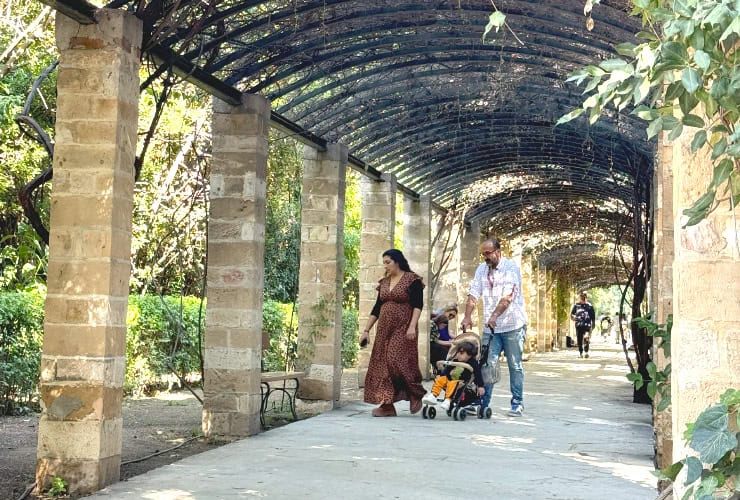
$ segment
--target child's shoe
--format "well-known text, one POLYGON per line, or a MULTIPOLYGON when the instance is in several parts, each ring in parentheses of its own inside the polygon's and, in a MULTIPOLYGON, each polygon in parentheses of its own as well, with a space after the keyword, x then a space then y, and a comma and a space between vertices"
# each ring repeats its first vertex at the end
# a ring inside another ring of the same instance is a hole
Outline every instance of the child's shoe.
POLYGON ((449 411, 450 407, 450 401, 447 399, 446 399, 440 403, 440 408, 445 411, 449 411))
POLYGON ((434 396, 431 392, 426 394, 425 394, 422 399, 422 403, 429 405, 436 405, 438 402, 436 396, 434 396))

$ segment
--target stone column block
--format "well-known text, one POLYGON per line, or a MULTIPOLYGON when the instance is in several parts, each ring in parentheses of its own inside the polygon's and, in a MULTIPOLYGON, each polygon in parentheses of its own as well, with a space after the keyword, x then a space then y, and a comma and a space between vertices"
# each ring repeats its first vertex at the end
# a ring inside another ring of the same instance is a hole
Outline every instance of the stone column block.
MULTIPOLYGON (((458 309, 460 315, 464 315, 470 284, 475 274, 475 271, 481 262, 480 251, 481 238, 480 223, 477 221, 471 223, 469 227, 463 228, 463 233, 460 242, 460 283, 458 301, 458 309)), ((476 325, 479 333, 482 332, 482 319, 478 314, 478 308, 475 308, 472 315, 473 325, 476 325)), ((457 326, 457 320, 454 325, 457 326)))
MULTIPOLYGON (((713 176, 710 146, 706 146, 693 154, 689 151, 692 134, 684 134, 673 144, 669 160, 667 148, 659 149, 659 168, 670 160, 673 183, 673 216, 674 252, 672 288, 674 321, 672 333, 671 351, 673 368, 671 377, 672 409, 673 461, 684 458, 689 452, 682 438, 687 423, 694 422, 701 411, 714 404, 726 389, 740 387, 740 275, 740 260, 736 219, 740 217, 740 209, 736 207, 734 213, 727 202, 722 202, 718 208, 704 220, 694 226, 684 227, 687 217, 683 214, 705 191, 713 176)), ((674 494, 680 496, 684 487, 676 480, 677 490, 674 494)))
POLYGON ((424 307, 419 320, 419 335, 418 339, 419 365, 422 375, 426 379, 430 377, 430 346, 431 286, 431 200, 430 196, 421 196, 419 200, 405 199, 403 204, 404 214, 404 235, 403 244, 404 254, 409 262, 411 269, 421 276, 425 285, 424 292, 424 307))
POLYGON ((59 52, 57 115, 53 164, 55 179, 52 197, 46 309, 40 385, 42 413, 39 422, 36 475, 37 491, 47 489, 53 476, 63 477, 74 496, 88 494, 118 480, 122 446, 121 415, 125 361, 125 340, 130 258, 139 85, 141 21, 121 10, 100 10, 97 14, 98 24, 82 25, 60 14, 56 19, 56 39, 59 52))
POLYGON ((297 369, 308 372, 300 387, 299 398, 337 402, 340 398, 342 366, 342 318, 344 255, 344 214, 348 150, 343 144, 329 144, 326 152, 320 152, 306 145, 304 152, 301 227, 301 254, 299 288, 298 347, 297 369))
POLYGON ((217 99, 213 101, 211 189, 210 196, 206 332, 204 346, 204 394, 203 429, 207 438, 218 441, 229 441, 259 432, 261 347, 264 264, 264 241, 266 185, 270 104, 262 96, 244 95, 240 106, 232 106, 217 99))
MULTIPOLYGON (((363 328, 367 321, 377 298, 376 288, 380 279, 384 276, 384 268, 382 262, 382 253, 393 247, 395 233, 396 179, 394 175, 384 175, 381 181, 377 181, 363 177, 361 184, 362 207, 361 211, 362 223, 362 229, 360 245, 360 260, 359 283, 360 287, 359 308, 359 328, 363 328)), ((368 347, 360 351, 358 362, 358 382, 360 387, 364 387, 364 382, 374 338, 374 330, 371 334, 368 347)))
POLYGON ((522 256, 521 261, 522 285, 522 291, 525 304, 525 311, 527 315, 527 338, 524 348, 524 352, 529 354, 536 350, 536 345, 538 328, 537 315, 537 295, 536 272, 536 260, 531 253, 522 256))

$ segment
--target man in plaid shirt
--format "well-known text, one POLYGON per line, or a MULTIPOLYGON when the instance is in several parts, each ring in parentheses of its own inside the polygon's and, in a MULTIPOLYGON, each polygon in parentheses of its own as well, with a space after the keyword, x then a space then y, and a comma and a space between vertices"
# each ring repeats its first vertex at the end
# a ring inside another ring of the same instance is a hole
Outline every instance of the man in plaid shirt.
MULTIPOLYGON (((525 336, 527 319, 521 289, 521 273, 517 264, 512 260, 502 256, 500 242, 495 238, 484 241, 481 245, 481 254, 485 260, 477 269, 470 286, 464 317, 461 323, 463 330, 472 327, 471 315, 479 299, 483 299, 483 317, 485 321, 482 344, 489 347, 489 359, 494 360, 503 351, 506 356, 510 377, 511 402, 510 416, 523 416, 523 384, 524 376, 522 362, 522 354, 525 336)), ((493 386, 487 386, 483 401, 483 408, 489 405, 493 386)))

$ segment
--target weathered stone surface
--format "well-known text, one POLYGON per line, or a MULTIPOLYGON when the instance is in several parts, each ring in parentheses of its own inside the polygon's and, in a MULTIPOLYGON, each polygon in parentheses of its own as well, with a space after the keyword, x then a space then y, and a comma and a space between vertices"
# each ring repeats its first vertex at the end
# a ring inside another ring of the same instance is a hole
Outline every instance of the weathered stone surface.
POLYGON ((346 176, 347 147, 330 143, 325 152, 318 152, 307 146, 305 150, 302 185, 301 248, 301 262, 299 276, 298 345, 298 356, 300 363, 307 373, 301 385, 301 398, 338 400, 340 394, 342 323, 342 281, 344 261, 344 212, 346 176))
MULTIPOLYGON (((376 289, 378 280, 383 277, 382 255, 384 251, 393 247, 395 227, 396 180, 394 176, 388 176, 383 183, 362 177, 361 184, 362 210, 362 226, 360 248, 360 268, 359 272, 360 292, 360 301, 358 318, 360 331, 366 325, 377 295, 376 289), (375 232, 370 232, 367 223, 372 220, 385 220, 386 224, 371 227, 375 232)), ((364 382, 375 332, 373 327, 370 338, 370 345, 366 348, 360 350, 358 357, 358 380, 360 387, 364 387, 364 382)))

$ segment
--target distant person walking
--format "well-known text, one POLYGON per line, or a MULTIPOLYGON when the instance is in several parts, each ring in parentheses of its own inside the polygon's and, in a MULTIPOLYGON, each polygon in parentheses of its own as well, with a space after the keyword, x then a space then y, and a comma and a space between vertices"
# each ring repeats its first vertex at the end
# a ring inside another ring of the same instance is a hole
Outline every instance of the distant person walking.
POLYGON ((584 291, 579 294, 579 301, 572 307, 571 314, 571 318, 574 322, 577 336, 577 343, 579 351, 579 355, 582 359, 585 353, 585 358, 589 358, 590 333, 594 326, 596 317, 594 308, 591 304, 587 302, 587 295, 584 291))

